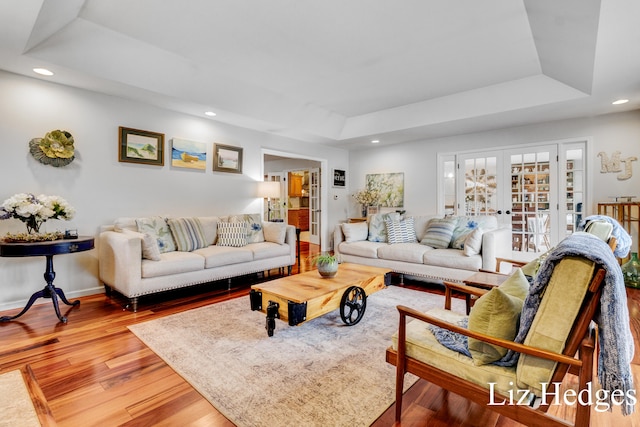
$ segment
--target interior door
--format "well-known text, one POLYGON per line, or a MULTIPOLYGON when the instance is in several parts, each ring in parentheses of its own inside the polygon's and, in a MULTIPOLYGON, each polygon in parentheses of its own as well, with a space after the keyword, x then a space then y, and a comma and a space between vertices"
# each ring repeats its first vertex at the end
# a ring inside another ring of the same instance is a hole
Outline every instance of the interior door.
POLYGON ((321 205, 321 188, 320 184, 321 172, 319 168, 313 168, 309 170, 309 239, 312 244, 320 245, 321 205))
POLYGON ((510 190, 507 196, 510 200, 505 200, 505 206, 510 205, 512 229, 512 250, 522 252, 546 252, 558 242, 559 217, 558 212, 558 179, 557 144, 504 151, 510 178, 510 190))
POLYGON ((458 188, 457 192, 458 198, 458 211, 460 215, 472 216, 477 215, 494 215, 498 217, 498 222, 503 222, 502 201, 501 195, 504 191, 504 184, 501 185, 502 175, 502 153, 498 151, 483 153, 473 153, 460 155, 458 165, 458 188))

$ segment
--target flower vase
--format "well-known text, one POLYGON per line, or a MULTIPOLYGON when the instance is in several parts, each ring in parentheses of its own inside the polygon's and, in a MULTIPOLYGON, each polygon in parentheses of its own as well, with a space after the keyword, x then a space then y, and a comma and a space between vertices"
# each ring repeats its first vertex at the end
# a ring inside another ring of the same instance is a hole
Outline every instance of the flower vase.
POLYGON ((362 216, 360 217, 365 218, 367 217, 367 206, 363 204, 362 207, 362 216))
POLYGON ((632 252, 630 260, 621 266, 622 271, 625 285, 632 288, 640 288, 640 262, 638 259, 638 252, 632 252))
POLYGON ((25 222, 28 234, 38 234, 43 221, 35 219, 37 218, 33 216, 32 216, 28 218, 27 218, 25 222))

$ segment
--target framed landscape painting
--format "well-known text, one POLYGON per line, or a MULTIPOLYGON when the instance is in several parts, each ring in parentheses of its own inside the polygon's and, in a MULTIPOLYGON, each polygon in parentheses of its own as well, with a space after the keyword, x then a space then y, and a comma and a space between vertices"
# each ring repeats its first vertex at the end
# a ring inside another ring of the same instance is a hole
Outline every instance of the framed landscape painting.
POLYGON ((206 170, 206 158, 207 156, 205 143, 180 139, 178 138, 173 138, 172 143, 171 166, 176 167, 201 170, 206 170))
POLYGON ((119 127, 119 162, 126 162, 164 166, 164 134, 142 130, 123 127, 119 127))
POLYGON ((215 171, 235 173, 242 173, 242 162, 243 150, 241 147, 237 147, 219 144, 214 144, 214 149, 213 170, 215 171))

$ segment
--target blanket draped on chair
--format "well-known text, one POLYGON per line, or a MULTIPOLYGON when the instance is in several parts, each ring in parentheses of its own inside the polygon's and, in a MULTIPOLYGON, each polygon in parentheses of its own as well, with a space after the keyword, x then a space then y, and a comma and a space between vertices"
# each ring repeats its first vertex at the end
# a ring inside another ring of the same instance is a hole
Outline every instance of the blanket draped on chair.
MULTIPOLYGON (((569 256, 584 257, 603 267, 606 271, 597 321, 599 332, 599 347, 598 378, 603 389, 608 391, 609 399, 613 390, 621 390, 626 398, 621 406, 623 415, 631 414, 634 410, 634 401, 628 397, 633 395, 633 378, 630 365, 634 351, 634 344, 630 329, 626 294, 621 269, 614 255, 606 243, 591 234, 581 232, 577 232, 563 240, 551 251, 543 262, 525 300, 521 315, 518 333, 514 341, 521 344, 527 335, 540 304, 544 291, 556 264, 563 258, 569 256)), ((453 350, 468 355, 467 337, 432 326, 431 329, 440 343, 453 350)), ((513 366, 518 362, 519 353, 509 350, 506 355, 494 364, 502 366, 513 366)))

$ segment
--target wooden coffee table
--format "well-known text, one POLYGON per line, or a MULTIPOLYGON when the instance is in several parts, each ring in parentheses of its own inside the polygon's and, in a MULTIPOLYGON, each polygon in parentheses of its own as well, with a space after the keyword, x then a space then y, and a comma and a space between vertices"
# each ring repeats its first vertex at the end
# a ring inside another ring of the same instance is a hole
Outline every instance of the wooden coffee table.
POLYGON ((273 335, 276 317, 288 322, 292 327, 340 308, 340 314, 344 323, 349 326, 357 324, 361 319, 366 309, 366 298, 373 293, 385 288, 390 282, 390 269, 346 263, 339 265, 337 274, 331 278, 322 278, 316 270, 253 285, 250 292, 251 310, 266 313, 266 328, 269 336, 273 335))

